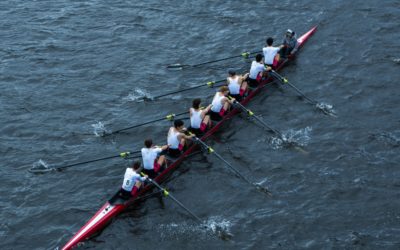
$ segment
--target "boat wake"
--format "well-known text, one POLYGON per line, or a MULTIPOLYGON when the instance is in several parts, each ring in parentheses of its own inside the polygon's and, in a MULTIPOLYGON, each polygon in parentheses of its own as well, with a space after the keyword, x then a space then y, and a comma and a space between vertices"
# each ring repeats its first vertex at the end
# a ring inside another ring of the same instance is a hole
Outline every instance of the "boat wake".
POLYGON ((307 146, 311 138, 311 134, 312 128, 308 126, 306 128, 298 130, 291 129, 287 131, 283 131, 282 134, 282 138, 280 137, 272 137, 270 143, 271 144, 273 149, 280 149, 288 145, 288 144, 292 145, 303 146, 307 146))
POLYGON ((152 100, 153 98, 150 94, 143 90, 138 88, 135 88, 128 96, 123 99, 126 101, 132 101, 137 102, 147 100, 152 100))
POLYGON ((316 104, 316 108, 320 109, 323 112, 328 115, 332 116, 337 117, 336 111, 333 109, 333 105, 322 102, 316 104))
POLYGON ((103 123, 99 121, 100 122, 94 123, 96 124, 91 124, 91 125, 93 128, 93 132, 96 137, 100 137, 106 135, 104 134, 108 133, 107 129, 105 127, 104 123, 103 123))

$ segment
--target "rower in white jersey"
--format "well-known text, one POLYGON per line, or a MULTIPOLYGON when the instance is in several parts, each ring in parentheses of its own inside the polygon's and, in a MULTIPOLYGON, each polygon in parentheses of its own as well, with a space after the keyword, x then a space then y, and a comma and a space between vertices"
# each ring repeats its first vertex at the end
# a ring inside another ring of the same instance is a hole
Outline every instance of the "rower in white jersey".
POLYGON ((144 181, 148 178, 147 177, 146 175, 142 177, 139 172, 140 172, 140 168, 141 164, 137 160, 132 166, 127 168, 125 172, 124 177, 123 183, 119 193, 120 197, 125 198, 123 199, 128 199, 136 194, 144 181))
POLYGON ((273 41, 274 41, 272 37, 268 37, 266 41, 266 47, 263 48, 264 58, 264 63, 268 66, 272 67, 274 69, 276 68, 279 62, 280 58, 280 56, 278 52, 281 51, 279 50, 285 46, 283 45, 282 45, 279 47, 273 47, 273 41))
POLYGON ((190 115, 190 120, 191 124, 189 130, 189 131, 193 133, 197 136, 204 134, 204 133, 211 125, 211 123, 210 116, 206 114, 209 112, 211 108, 211 104, 206 107, 206 108, 202 109, 200 108, 201 100, 200 98, 195 98, 192 103, 192 107, 189 109, 190 115))
POLYGON ((184 126, 184 122, 181 120, 175 120, 174 122, 174 126, 170 128, 168 134, 167 143, 169 146, 168 151, 168 155, 175 158, 180 156, 183 150, 185 145, 187 144, 187 140, 189 140, 195 136, 194 134, 188 136, 183 133, 187 130, 184 126))
POLYGON ((238 101, 240 102, 247 91, 248 90, 247 81, 245 80, 249 75, 247 72, 244 76, 240 75, 237 75, 235 71, 233 70, 229 70, 228 73, 227 82, 230 96, 234 98, 238 101))
POLYGON ((261 81, 262 78, 267 76, 267 71, 269 71, 273 68, 269 67, 265 67, 263 61, 263 57, 261 54, 257 54, 255 58, 255 61, 252 62, 249 74, 248 81, 248 85, 253 88, 257 87, 261 81))
POLYGON ((142 158, 143 164, 143 168, 144 166, 143 172, 153 179, 157 176, 157 173, 161 171, 163 165, 166 164, 166 159, 164 155, 160 155, 161 152, 167 150, 168 146, 169 145, 159 146, 153 145, 153 141, 150 139, 146 139, 144 142, 145 147, 141 149, 142 158))
POLYGON ((229 110, 235 99, 234 98, 230 99, 228 99, 227 95, 229 94, 229 90, 227 86, 221 86, 219 90, 215 95, 212 102, 212 106, 210 112, 209 112, 211 120, 218 121, 220 121, 228 110, 229 110))

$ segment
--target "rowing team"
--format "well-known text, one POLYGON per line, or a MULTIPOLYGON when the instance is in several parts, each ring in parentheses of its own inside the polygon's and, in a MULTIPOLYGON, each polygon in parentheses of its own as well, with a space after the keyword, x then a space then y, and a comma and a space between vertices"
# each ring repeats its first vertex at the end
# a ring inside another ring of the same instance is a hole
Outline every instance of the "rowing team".
POLYGON ((213 98, 212 103, 205 108, 201 108, 201 99, 197 98, 193 100, 192 106, 189 110, 190 118, 190 127, 186 129, 182 120, 174 120, 174 126, 168 130, 167 145, 161 146, 153 145, 152 139, 146 139, 144 142, 145 147, 141 149, 143 165, 143 170, 141 174, 141 163, 138 161, 126 170, 122 187, 120 191, 120 196, 126 199, 132 196, 138 191, 142 184, 148 177, 153 178, 157 176, 167 165, 167 161, 165 154, 173 158, 179 157, 185 149, 189 146, 190 142, 195 136, 204 134, 212 125, 212 121, 220 121, 231 108, 236 101, 240 102, 247 94, 250 88, 256 88, 262 81, 268 77, 268 71, 275 68, 278 64, 281 58, 286 58, 292 56, 296 51, 298 47, 297 40, 295 34, 292 30, 287 30, 282 46, 277 47, 273 47, 273 38, 267 38, 266 45, 263 49, 263 55, 258 53, 251 65, 250 72, 243 75, 239 75, 233 70, 228 70, 227 85, 220 87, 213 98))

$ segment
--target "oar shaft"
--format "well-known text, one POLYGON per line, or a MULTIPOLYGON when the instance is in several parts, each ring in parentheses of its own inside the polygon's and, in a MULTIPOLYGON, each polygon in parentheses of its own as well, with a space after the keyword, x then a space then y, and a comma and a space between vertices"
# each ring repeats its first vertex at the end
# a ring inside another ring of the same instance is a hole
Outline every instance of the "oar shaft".
POLYGON ((244 55, 245 53, 248 57, 248 55, 257 53, 261 53, 263 51, 256 51, 252 52, 245 52, 240 55, 233 56, 220 59, 218 59, 210 61, 197 64, 191 65, 189 66, 194 67, 196 67, 201 66, 207 64, 209 64, 222 61, 236 58, 240 57, 244 57, 244 55))
POLYGON ((116 130, 109 134, 105 134, 108 135, 113 134, 128 130, 142 126, 153 123, 160 121, 167 120, 173 120, 174 117, 186 114, 188 114, 188 111, 186 111, 176 114, 170 114, 162 118, 157 119, 146 122, 139 124, 128 127, 121 129, 116 130))
POLYGON ((284 83, 289 85, 291 87, 297 92, 310 103, 314 105, 315 105, 319 102, 317 102, 308 97, 301 91, 295 86, 292 84, 286 79, 278 73, 276 71, 272 70, 271 69, 271 74, 278 78, 280 81, 284 83))
POLYGON ((109 159, 120 157, 122 157, 128 156, 134 154, 141 153, 140 149, 139 151, 128 152, 122 153, 121 154, 107 157, 100 158, 98 159, 90 160, 82 162, 70 164, 65 166, 57 167, 52 168, 54 169, 60 169, 67 168, 80 165, 96 162, 109 159), (123 155, 124 153, 124 156, 123 155))
POLYGON ((161 190, 165 192, 167 192, 167 196, 177 203, 178 205, 190 214, 197 220, 201 223, 202 223, 202 220, 196 215, 187 208, 178 200, 164 188, 160 186, 157 182, 149 178, 147 178, 151 183, 161 190))
POLYGON ((212 81, 205 84, 198 85, 191 87, 175 91, 174 91, 159 95, 153 97, 152 99, 156 99, 167 96, 183 92, 199 88, 206 87, 214 87, 214 84, 217 83, 223 82, 226 80, 224 79, 222 80, 212 81))

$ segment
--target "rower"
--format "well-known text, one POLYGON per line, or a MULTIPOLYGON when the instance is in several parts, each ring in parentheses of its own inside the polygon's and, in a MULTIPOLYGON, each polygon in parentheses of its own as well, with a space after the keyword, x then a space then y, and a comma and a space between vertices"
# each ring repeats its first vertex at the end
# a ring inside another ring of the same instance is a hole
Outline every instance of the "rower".
POLYGON ((210 112, 209 112, 211 120, 218 121, 222 120, 223 117, 228 110, 229 110, 235 99, 234 98, 230 99, 227 98, 228 93, 229 95, 229 90, 227 86, 221 86, 219 90, 215 95, 212 102, 212 106, 210 112))
POLYGON ((168 145, 159 146, 153 145, 153 141, 150 139, 146 139, 144 142, 145 147, 141 149, 142 158, 143 164, 143 168, 144 166, 143 172, 151 178, 153 179, 162 168, 162 166, 166 164, 166 159, 164 155, 160 155, 161 152, 167 150, 168 146, 168 145))
POLYGON ((248 89, 247 82, 246 80, 249 75, 247 72, 244 76, 240 75, 237 75, 235 71, 233 70, 229 70, 228 73, 227 82, 229 90, 230 96, 234 97, 236 100, 240 102, 243 96, 244 96, 248 89))
POLYGON ((268 66, 273 67, 271 68, 276 68, 278 64, 280 59, 280 55, 278 53, 283 46, 282 44, 280 47, 274 47, 272 46, 274 41, 272 37, 268 37, 266 41, 266 47, 263 48, 264 58, 264 63, 268 66))
POLYGON ((283 47, 280 52, 281 57, 285 58, 290 57, 291 57, 297 52, 299 45, 299 44, 295 35, 295 32, 290 29, 289 28, 286 32, 285 36, 282 43, 283 47))
POLYGON ((206 108, 202 109, 200 108, 201 100, 200 98, 195 98, 192 103, 192 107, 189 110, 190 116, 190 120, 191 124, 189 130, 193 133, 198 136, 204 134, 204 133, 207 129, 207 128, 211 127, 211 123, 210 116, 206 114, 209 112, 211 108, 211 104, 206 107, 206 108))
POLYGON ((257 54, 255 58, 255 61, 252 62, 249 74, 248 81, 248 85, 253 88, 257 87, 259 83, 260 83, 263 76, 266 76, 266 71, 269 71, 273 68, 269 67, 265 67, 263 61, 263 57, 261 54, 257 54))
POLYGON ((169 146, 168 151, 168 155, 175 158, 180 156, 183 150, 185 145, 187 144, 186 140, 188 140, 195 136, 194 134, 193 134, 189 136, 183 133, 187 130, 184 126, 184 122, 183 121, 178 119, 174 121, 174 126, 169 129, 167 140, 169 146))
POLYGON ((141 165, 140 161, 136 161, 132 166, 127 168, 125 172, 124 179, 122 186, 120 190, 120 196, 126 199, 131 197, 135 195, 141 186, 143 182, 147 179, 147 175, 143 176, 143 177, 139 174, 141 165))

